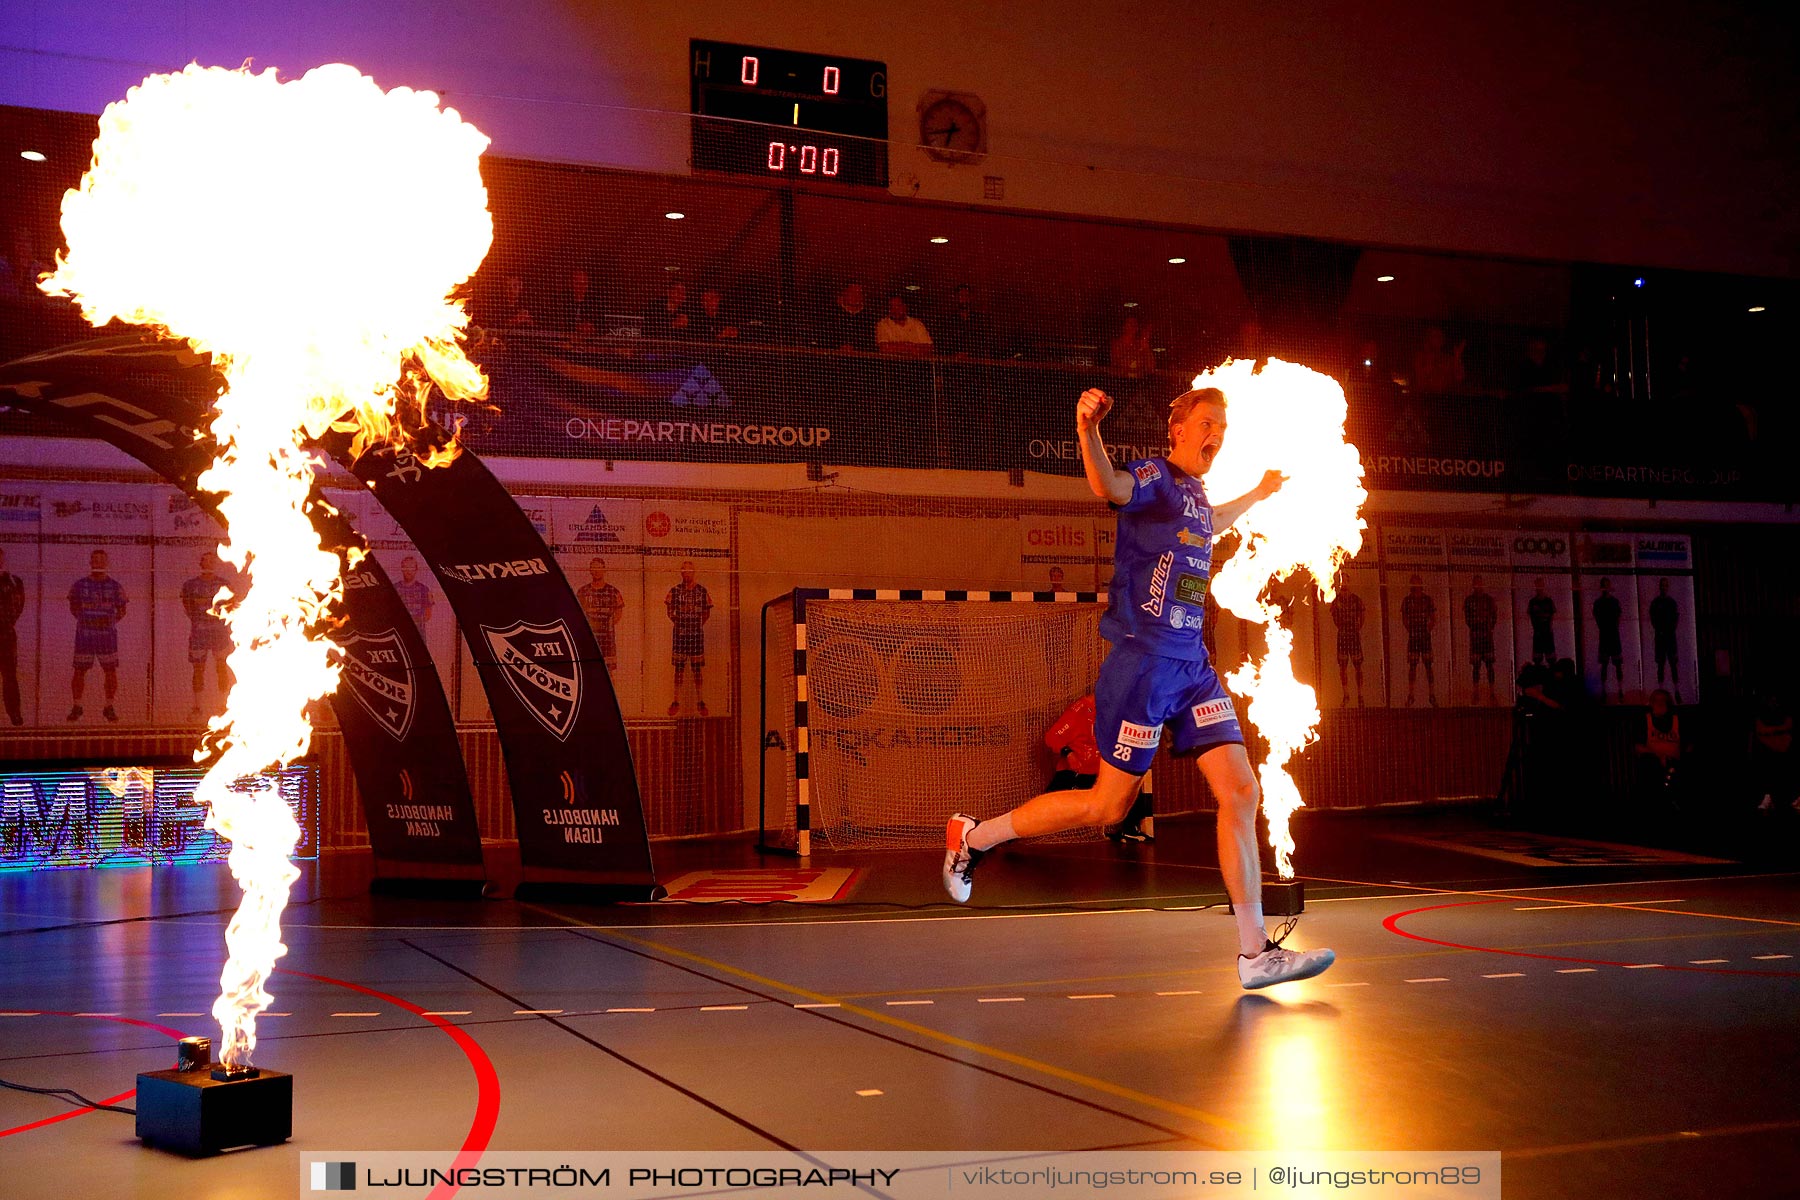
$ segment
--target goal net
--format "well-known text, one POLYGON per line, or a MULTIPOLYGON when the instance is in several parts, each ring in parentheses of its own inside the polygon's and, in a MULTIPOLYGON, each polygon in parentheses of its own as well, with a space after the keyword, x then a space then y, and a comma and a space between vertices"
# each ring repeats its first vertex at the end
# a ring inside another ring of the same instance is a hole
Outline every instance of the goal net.
POLYGON ((914 848, 941 845, 944 822, 957 809, 990 815, 1043 791, 1056 767, 1043 733, 1071 703, 1092 691, 1106 648, 1098 629, 1105 593, 796 590, 770 603, 763 612, 763 841, 807 854, 814 849, 914 848))

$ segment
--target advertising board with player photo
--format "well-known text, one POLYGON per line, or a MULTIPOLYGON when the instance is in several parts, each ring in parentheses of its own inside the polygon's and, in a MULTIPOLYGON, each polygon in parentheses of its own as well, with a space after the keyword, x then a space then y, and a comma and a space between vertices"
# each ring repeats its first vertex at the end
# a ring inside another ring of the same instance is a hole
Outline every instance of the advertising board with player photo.
POLYGON ((730 711, 727 610, 730 590, 730 509, 725 505, 694 502, 647 502, 643 505, 644 589, 646 624, 643 708, 646 713, 680 719, 720 715, 730 711))
POLYGON ((642 503, 635 500, 566 497, 555 500, 556 559, 573 588, 598 644, 622 714, 628 719, 646 717, 643 686, 645 619, 662 614, 648 612, 645 606, 642 503))
POLYGON ((1382 530, 1382 551, 1388 624, 1388 668, 1392 682, 1389 699, 1392 707, 1437 707, 1448 702, 1452 658, 1448 540, 1443 530, 1400 527, 1382 530))
POLYGON ((144 485, 49 486, 43 491, 41 573, 38 595, 42 621, 39 690, 39 709, 48 722, 74 726, 147 724, 151 713, 153 640, 151 616, 157 599, 152 587, 151 512, 159 490, 144 485))

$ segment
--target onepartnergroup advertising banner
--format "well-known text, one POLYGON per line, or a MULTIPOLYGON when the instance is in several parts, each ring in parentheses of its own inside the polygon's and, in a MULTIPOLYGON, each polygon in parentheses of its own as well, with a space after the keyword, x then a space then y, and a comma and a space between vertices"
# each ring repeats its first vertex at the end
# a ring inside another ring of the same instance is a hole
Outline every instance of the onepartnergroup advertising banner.
MULTIPOLYGON (((490 343, 487 360, 496 412, 454 415, 461 437, 481 453, 540 457, 762 464, 809 462, 875 467, 1023 470, 1077 476, 1083 468, 1073 425, 1073 402, 1084 388, 1100 386, 1116 401, 1105 430, 1108 448, 1120 462, 1164 452, 1166 404, 1191 378, 1172 371, 1138 378, 1061 362, 999 361, 943 356, 922 359, 768 344, 514 334, 490 343)), ((1605 456, 1586 453, 1559 432, 1512 429, 1497 417, 1495 396, 1403 395, 1376 401, 1352 391, 1352 424, 1371 489, 1557 494, 1739 496, 1753 486, 1744 469, 1689 460, 1689 447, 1611 448, 1605 456)))

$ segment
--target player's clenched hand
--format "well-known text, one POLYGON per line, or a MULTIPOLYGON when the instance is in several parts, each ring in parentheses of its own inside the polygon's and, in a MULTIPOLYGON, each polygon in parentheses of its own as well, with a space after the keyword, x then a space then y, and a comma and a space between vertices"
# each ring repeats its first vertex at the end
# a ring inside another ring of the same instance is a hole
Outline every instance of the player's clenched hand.
POLYGON ((1279 471, 1271 469, 1266 472, 1256 489, 1259 498, 1266 498, 1276 493, 1287 481, 1288 477, 1279 471))
POLYGON ((1078 401, 1076 415, 1078 432, 1084 433, 1096 426, 1110 410, 1113 404, 1113 400, 1098 388, 1090 388, 1082 393, 1078 401))

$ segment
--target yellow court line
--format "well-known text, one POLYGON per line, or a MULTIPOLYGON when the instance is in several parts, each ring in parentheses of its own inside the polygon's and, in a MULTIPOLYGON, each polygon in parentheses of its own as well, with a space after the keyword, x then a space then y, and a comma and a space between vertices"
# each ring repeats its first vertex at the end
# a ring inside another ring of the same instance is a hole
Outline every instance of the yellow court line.
MULTIPOLYGON (((947 1033, 853 1004, 843 1004, 839 1010, 929 1039, 1193 1121, 1243 1137, 1253 1134, 1251 1127, 1210 1112, 947 1033)), ((607 935, 764 986, 803 997, 812 1002, 833 1002, 835 998, 748 971, 713 959, 613 929, 605 931, 607 935)), ((578 927, 586 927, 586 923, 525 902, 525 906, 578 927)))
POLYGON ((1621 1149, 1723 1136, 1739 1136, 1783 1130, 1800 1129, 1800 1121, 1788 1120, 1691 1131, 1642 1135, 1578 1143, 1503 1151, 1503 1160, 1521 1160, 1614 1149, 1621 1149))

